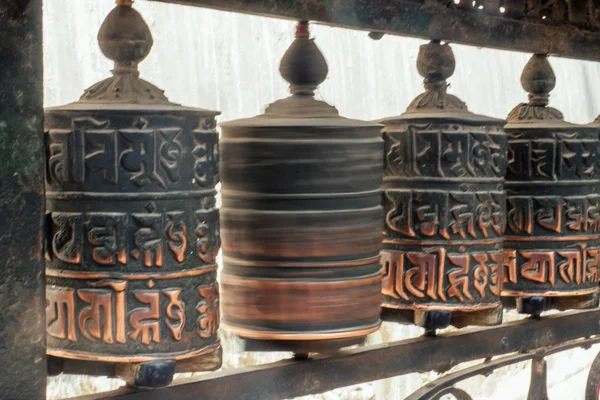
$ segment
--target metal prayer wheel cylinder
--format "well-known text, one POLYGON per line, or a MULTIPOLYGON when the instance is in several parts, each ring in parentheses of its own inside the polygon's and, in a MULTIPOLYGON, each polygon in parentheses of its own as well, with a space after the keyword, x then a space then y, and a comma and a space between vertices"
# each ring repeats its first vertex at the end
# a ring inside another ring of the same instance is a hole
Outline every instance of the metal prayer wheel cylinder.
POLYGON ((426 91, 414 99, 403 115, 382 119, 385 145, 384 195, 385 223, 381 262, 383 269, 384 319, 414 322, 427 328, 440 328, 449 323, 456 326, 495 324, 501 322, 501 305, 500 298, 503 257, 503 235, 505 227, 505 196, 503 186, 506 161, 506 137, 502 128, 504 121, 471 113, 462 101, 446 92, 446 80, 454 73, 455 63, 451 48, 446 44, 432 42, 421 46, 417 61, 418 72, 424 77, 426 91), (431 321, 427 313, 446 314, 443 323, 431 321))
POLYGON ((280 341, 280 348, 295 351, 320 351, 316 348, 326 342, 338 347, 361 340, 380 326, 381 277, 379 262, 382 209, 380 203, 383 145, 377 124, 342 118, 334 107, 314 99, 314 90, 326 77, 328 65, 309 35, 307 23, 299 23, 295 40, 281 61, 280 71, 290 84, 292 96, 271 104, 263 115, 222 124, 221 152, 223 271, 221 275, 223 324, 234 333, 250 342, 280 341))
POLYGON ((546 55, 534 54, 526 65, 521 77, 521 84, 529 94, 529 102, 520 104, 510 112, 505 130, 508 136, 508 164, 506 177, 507 199, 507 225, 503 296, 510 300, 516 298, 519 310, 526 313, 531 298, 540 298, 538 310, 530 313, 538 313, 543 309, 589 308, 597 306, 598 290, 600 202, 598 158, 600 154, 599 130, 597 126, 582 126, 565 122, 561 112, 548 106, 549 92, 555 87, 555 77, 546 55))
POLYGON ((98 37, 103 54, 115 61, 113 76, 89 87, 78 102, 46 110, 48 248, 46 270, 47 288, 47 351, 49 355, 71 359, 119 363, 137 363, 158 360, 180 360, 196 357, 210 357, 211 369, 220 367, 220 348, 217 332, 219 324, 219 301, 216 258, 219 247, 219 219, 215 201, 218 165, 218 141, 215 118, 218 112, 185 107, 169 102, 160 89, 139 78, 137 66, 148 54, 152 45, 152 37, 142 17, 128 5, 113 8, 102 25, 98 37))

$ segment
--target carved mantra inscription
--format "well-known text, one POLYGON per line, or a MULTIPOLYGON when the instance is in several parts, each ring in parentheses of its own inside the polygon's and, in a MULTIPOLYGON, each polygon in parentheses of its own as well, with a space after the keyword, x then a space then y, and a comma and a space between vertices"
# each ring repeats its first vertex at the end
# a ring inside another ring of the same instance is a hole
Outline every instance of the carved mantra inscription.
POLYGON ((416 309, 422 307, 468 311, 498 308, 501 290, 504 259, 502 243, 506 222, 506 197, 502 186, 506 165, 506 137, 500 126, 471 126, 459 123, 407 123, 397 126, 397 131, 384 130, 386 167, 384 182, 385 216, 384 249, 381 253, 381 261, 384 273, 383 283, 384 307, 416 309))
POLYGON ((87 282, 85 288, 70 288, 48 285, 46 297, 47 301, 46 316, 48 336, 58 339, 63 339, 73 342, 87 341, 108 344, 124 344, 131 342, 149 346, 167 341, 181 342, 184 330, 193 331, 199 338, 206 339, 215 335, 219 325, 218 283, 214 283, 197 287, 184 297, 184 288, 170 287, 159 289, 154 288, 155 283, 152 279, 145 281, 146 288, 129 289, 130 281, 117 279, 105 279, 87 282), (194 314, 198 315, 196 319, 188 320, 185 315, 190 316, 194 314))
POLYGON ((600 248, 586 248, 586 244, 581 244, 574 248, 567 248, 559 250, 550 249, 544 250, 505 250, 504 267, 504 282, 506 288, 520 287, 520 284, 534 283, 560 287, 571 286, 584 286, 588 287, 598 285, 599 280, 600 248))
POLYGON ((467 192, 453 191, 388 189, 385 193, 387 207, 386 224, 390 234, 406 238, 424 238, 429 237, 442 240, 453 239, 470 239, 499 237, 503 234, 505 222, 504 215, 505 203, 505 195, 501 192, 467 192))
POLYGON ((488 296, 500 296, 502 281, 502 271, 504 264, 504 254, 500 251, 465 254, 457 253, 450 253, 444 248, 437 248, 426 252, 403 252, 381 251, 381 261, 384 272, 383 285, 383 294, 398 299, 408 302, 412 301, 446 303, 479 303, 488 296))
POLYGON ((507 183, 512 180, 527 180, 582 179, 597 180, 600 173, 600 142, 595 138, 582 138, 583 134, 574 133, 542 133, 539 138, 532 139, 526 138, 526 134, 516 133, 509 134, 508 153, 507 183))
POLYGON ((216 334, 219 324, 219 298, 215 264, 220 245, 219 234, 219 217, 214 196, 218 175, 218 138, 213 115, 190 111, 136 114, 126 109, 121 112, 95 111, 84 117, 70 110, 50 111, 46 114, 47 182, 48 195, 47 298, 47 346, 49 354, 61 357, 111 362, 135 362, 141 359, 175 359, 199 355, 218 341, 216 334))
POLYGON ((596 233, 600 232, 600 195, 593 194, 584 196, 517 196, 509 195, 507 205, 507 213, 508 235, 514 234, 527 236, 536 233, 552 235, 561 234, 573 234, 596 233))
POLYGON ((68 185, 98 184, 123 187, 122 181, 130 182, 134 187, 153 187, 159 189, 185 187, 213 188, 218 180, 218 151, 217 136, 214 130, 214 119, 201 120, 198 129, 189 132, 180 127, 151 127, 148 118, 139 117, 134 119, 132 126, 128 128, 111 128, 109 122, 92 118, 75 118, 72 122, 72 129, 51 129, 47 134, 48 168, 48 179, 50 184, 55 184, 64 189, 68 185), (187 171, 193 171, 193 181, 195 185, 189 186, 187 171))
POLYGON ((600 195, 597 189, 600 175, 600 143, 597 132, 590 130, 559 132, 541 129, 529 130, 509 131, 507 178, 507 229, 505 241, 506 257, 505 281, 503 294, 514 296, 541 293, 552 295, 575 293, 586 293, 598 289, 598 279, 600 234, 600 195))
POLYGON ((161 267, 167 262, 166 257, 177 263, 182 263, 186 257, 194 257, 207 264, 214 263, 219 249, 219 220, 217 210, 199 210, 189 214, 183 211, 156 212, 155 206, 151 203, 147 213, 89 212, 85 213, 51 212, 51 256, 67 264, 84 264, 95 263, 101 266, 111 266, 130 263, 134 260, 138 260, 146 267, 161 267))
POLYGON ((487 132, 474 132, 472 128, 457 124, 440 125, 436 124, 409 124, 404 132, 386 132, 384 136, 386 144, 386 176, 462 178, 469 177, 500 178, 504 177, 506 159, 504 154, 506 143, 506 137, 500 128, 492 128, 487 132))

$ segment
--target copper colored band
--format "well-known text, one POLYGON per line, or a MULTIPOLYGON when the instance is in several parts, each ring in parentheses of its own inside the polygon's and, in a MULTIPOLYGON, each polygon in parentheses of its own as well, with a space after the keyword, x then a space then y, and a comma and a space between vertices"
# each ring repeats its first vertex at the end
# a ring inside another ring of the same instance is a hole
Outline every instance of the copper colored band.
POLYGON ((153 361, 162 360, 181 360, 198 356, 210 353, 219 349, 220 345, 220 341, 198 350, 174 353, 168 353, 141 355, 120 356, 82 352, 48 348, 47 351, 47 355, 64 358, 89 361, 111 362, 124 363, 132 363, 153 361))
POLYGON ((564 236, 546 237, 534 236, 530 237, 514 236, 505 236, 505 242, 531 242, 544 241, 553 242, 572 241, 599 240, 600 236, 596 235, 582 235, 580 236, 564 236))
POLYGON ((346 261, 316 262, 281 262, 259 261, 253 261, 241 259, 233 257, 223 256, 223 263, 230 263, 234 265, 254 267, 289 267, 314 268, 349 267, 367 265, 378 263, 380 258, 379 256, 369 258, 360 260, 346 261))
POLYGON ((321 340, 344 339, 359 337, 368 335, 378 330, 382 322, 379 322, 374 326, 367 328, 347 331, 337 332, 313 332, 307 333, 277 332, 266 332, 244 328, 224 322, 222 322, 220 326, 241 337, 250 339, 265 340, 305 340, 309 341, 316 340, 321 340))
POLYGON ((501 307, 501 303, 486 303, 469 305, 459 304, 452 306, 453 305, 431 304, 416 304, 408 305, 388 304, 384 302, 381 306, 385 308, 407 310, 421 310, 425 311, 432 310, 448 311, 467 312, 474 312, 484 310, 496 309, 501 307))
POLYGON ((382 297, 380 275, 357 279, 330 281, 288 281, 244 279, 226 274, 221 275, 221 301, 223 317, 233 324, 256 327, 265 331, 287 331, 289 326, 289 333, 298 334, 297 325, 312 325, 316 327, 312 334, 320 335, 319 330, 349 330, 355 325, 364 326, 364 321, 378 321, 382 297))
POLYGON ((345 281, 287 281, 263 280, 257 280, 249 278, 242 278, 223 273, 221 277, 221 282, 224 284, 245 286, 244 287, 257 289, 276 289, 283 288, 292 290, 295 289, 301 289, 308 286, 315 287, 322 289, 338 289, 360 287, 378 283, 382 280, 382 276, 380 274, 364 278, 344 280, 345 281))
POLYGON ((441 246, 452 245, 486 245, 502 243, 505 240, 502 238, 494 238, 496 239, 480 240, 446 240, 442 239, 438 240, 418 240, 420 239, 412 240, 384 239, 382 243, 386 244, 412 245, 421 246, 426 246, 437 245, 441 246))
POLYGON ((583 296, 598 293, 600 292, 600 287, 594 287, 596 288, 585 289, 570 291, 552 291, 536 292, 534 291, 530 292, 524 291, 502 290, 501 296, 506 297, 532 297, 536 296, 541 297, 562 297, 579 296, 583 296))
POLYGON ((50 269, 46 269, 46 276, 70 279, 113 279, 136 280, 149 280, 147 279, 162 280, 197 276, 217 271, 217 266, 213 264, 214 266, 207 268, 205 267, 198 269, 162 274, 144 274, 110 273, 86 273, 60 270, 50 269))

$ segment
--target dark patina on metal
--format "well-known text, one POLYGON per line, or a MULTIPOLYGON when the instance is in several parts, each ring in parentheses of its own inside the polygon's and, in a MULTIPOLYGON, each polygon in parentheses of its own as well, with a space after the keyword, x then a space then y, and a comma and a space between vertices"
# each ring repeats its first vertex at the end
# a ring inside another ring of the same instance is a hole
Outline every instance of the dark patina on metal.
MULTIPOLYGON (((184 360, 188 370, 219 368, 220 350, 218 337, 219 309, 216 256, 219 249, 219 219, 215 201, 218 165, 218 141, 215 118, 218 112, 185 107, 169 102, 160 89, 139 78, 138 63, 148 55, 153 43, 148 26, 128 1, 121 1, 108 15, 97 36, 102 52, 115 62, 114 75, 88 88, 78 102, 46 110, 48 248, 46 265, 47 285, 47 351, 49 355, 71 359, 118 363, 140 363, 158 360, 184 360)), ((137 366, 135 379, 145 387, 150 381, 144 378, 144 370, 162 374, 161 382, 167 382, 174 371, 170 363, 137 366)))
POLYGON ((0 222, 0 398, 17 400, 44 399, 46 391, 46 373, 44 310, 44 184, 43 139, 42 4, 41 0, 24 1, 2 1, 0 5, 0 222))
POLYGON ((335 1, 329 0, 235 0, 224 1, 216 0, 149 0, 170 3, 175 3, 278 18, 305 19, 332 26, 369 31, 375 37, 384 33, 388 34, 431 39, 447 40, 456 43, 525 52, 541 52, 573 58, 600 61, 600 14, 596 0, 541 0, 537 1, 519 0, 352 0, 335 1))
MULTIPOLYGON (((281 61, 280 72, 289 83, 292 96, 271 104, 261 116, 222 124, 223 134, 221 142, 222 205, 221 216, 224 263, 221 279, 223 291, 223 322, 232 332, 251 341, 281 341, 278 347, 299 352, 323 350, 323 340, 337 347, 361 340, 380 326, 381 278, 378 253, 381 243, 381 222, 380 187, 382 168, 381 155, 383 144, 376 124, 340 117, 335 108, 314 98, 314 91, 327 75, 327 63, 308 33, 308 23, 300 22, 295 40, 281 61)), ((259 343, 254 349, 265 349, 259 343)))
POLYGON ((448 44, 433 41, 420 47, 416 68, 423 77, 426 91, 414 99, 405 113, 397 117, 384 119, 385 162, 384 181, 385 225, 381 261, 384 271, 383 286, 385 319, 408 320, 431 330, 449 324, 457 326, 495 324, 501 322, 500 296, 503 256, 502 246, 505 223, 505 198, 503 187, 506 159, 506 137, 502 128, 505 121, 471 113, 460 99, 447 93, 447 80, 454 72, 456 62, 448 44))
POLYGON ((565 122, 560 111, 548 106, 549 93, 557 81, 545 54, 534 54, 526 65, 521 77, 521 84, 529 94, 529 101, 518 105, 510 113, 505 128, 508 138, 508 163, 506 179, 507 197, 507 226, 503 297, 516 302, 521 312, 537 314, 544 309, 588 308, 598 306, 598 269, 600 265, 600 204, 598 159, 600 155, 599 126, 582 126, 565 122))

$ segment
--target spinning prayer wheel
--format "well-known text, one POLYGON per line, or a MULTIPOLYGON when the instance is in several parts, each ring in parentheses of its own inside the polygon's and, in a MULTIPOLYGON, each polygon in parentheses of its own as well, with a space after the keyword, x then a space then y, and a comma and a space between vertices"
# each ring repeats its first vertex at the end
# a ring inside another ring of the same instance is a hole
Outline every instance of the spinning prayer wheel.
POLYGON ((556 78, 545 54, 536 54, 531 57, 521 76, 521 84, 529 94, 529 101, 518 105, 510 113, 505 127, 508 137, 508 163, 506 179, 507 197, 507 225, 503 296, 515 303, 520 312, 537 314, 544 309, 590 308, 598 305, 598 269, 600 265, 600 244, 599 239, 600 217, 600 201, 598 160, 600 156, 599 125, 582 126, 565 122, 561 112, 549 106, 549 92, 555 87, 556 78))
POLYGON ((222 124, 221 152, 223 269, 221 277, 223 325, 246 341, 247 349, 284 349, 298 352, 321 351, 362 341, 366 335, 377 330, 380 324, 381 280, 379 261, 382 213, 380 202, 383 145, 378 124, 342 118, 335 108, 314 98, 314 90, 325 80, 328 70, 325 59, 309 35, 307 22, 300 22, 297 27, 296 38, 281 60, 280 73, 290 84, 291 96, 270 105, 263 115, 222 124))
POLYGON ((497 324, 501 322, 501 277, 503 258, 503 236, 505 225, 505 198, 503 185, 506 161, 506 137, 502 128, 504 121, 471 113, 460 99, 447 93, 447 80, 455 71, 455 60, 450 46, 433 41, 420 47, 416 68, 424 78, 425 92, 416 97, 401 116, 384 119, 385 162, 384 179, 385 226, 381 263, 383 267, 384 319, 414 322, 428 329, 442 328, 450 324, 457 326, 497 324))
POLYGON ((219 368, 221 351, 217 333, 219 322, 219 301, 216 258, 219 248, 219 219, 215 201, 218 165, 218 141, 215 118, 218 112, 186 107, 170 102, 159 88, 139 78, 138 65, 149 53, 154 41, 144 20, 131 6, 131 2, 122 1, 106 18, 98 34, 99 45, 104 55, 115 61, 113 75, 87 89, 78 102, 45 110, 47 160, 47 207, 49 238, 46 267, 47 285, 47 351, 49 355, 70 359, 117 363, 140 363, 161 360, 177 360, 177 370, 185 358, 190 370, 198 370, 191 364, 202 363, 202 369, 219 368))

